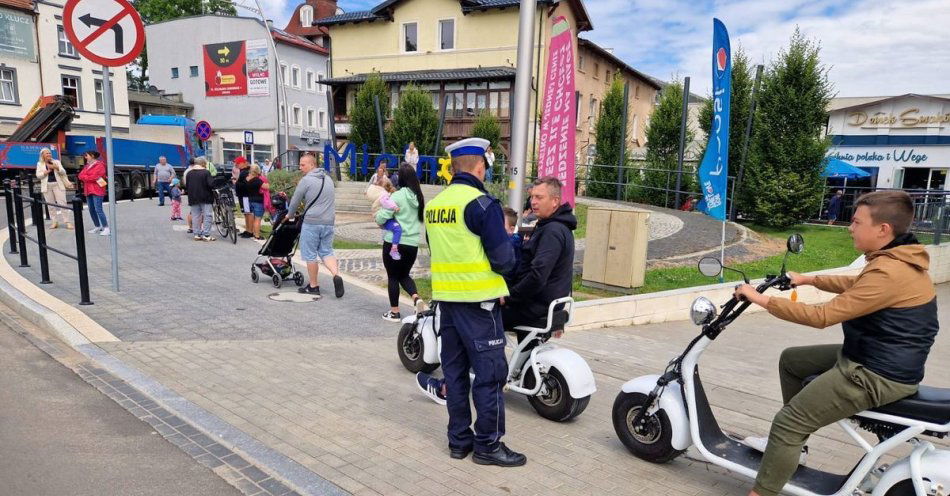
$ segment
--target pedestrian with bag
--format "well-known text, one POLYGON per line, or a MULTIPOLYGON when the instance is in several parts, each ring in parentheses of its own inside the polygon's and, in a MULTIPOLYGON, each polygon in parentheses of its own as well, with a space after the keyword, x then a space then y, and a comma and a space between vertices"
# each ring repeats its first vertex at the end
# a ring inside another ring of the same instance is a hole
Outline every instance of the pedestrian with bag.
POLYGON ((170 193, 171 185, 172 180, 176 178, 177 174, 172 166, 168 164, 165 156, 159 156, 159 162, 154 167, 154 174, 152 183, 152 187, 157 190, 158 198, 158 206, 164 206, 165 196, 170 193))
POLYGON ((98 234, 102 236, 110 236, 108 221, 103 209, 103 200, 107 192, 108 183, 106 179, 107 171, 106 165, 101 161, 99 151, 91 150, 83 154, 85 165, 78 175, 78 179, 83 183, 83 188, 92 221, 95 227, 87 232, 91 234, 98 234))
POLYGON ((298 183, 288 206, 287 222, 295 222, 298 216, 296 212, 300 206, 306 206, 299 215, 301 224, 299 244, 302 259, 306 262, 309 279, 309 284, 299 288, 299 292, 320 298, 319 276, 319 262, 322 261, 332 275, 336 298, 344 296, 343 278, 339 275, 338 261, 334 255, 333 244, 335 217, 335 191, 333 182, 322 168, 318 167, 316 157, 311 153, 305 153, 300 160, 300 170, 305 174, 298 183))
POLYGON ((269 188, 269 184, 265 183, 260 167, 257 164, 250 166, 245 186, 251 217, 251 224, 246 226, 246 230, 253 234, 254 239, 259 240, 265 239, 260 236, 260 231, 261 223, 265 209, 264 202, 264 194, 265 188, 269 188))
MULTIPOLYGON (((41 182, 41 191, 47 203, 62 205, 66 205, 66 190, 75 188, 72 182, 70 182, 60 161, 53 159, 50 149, 44 147, 40 152, 40 156, 37 165, 36 176, 41 182)), ((64 222, 67 229, 73 229, 73 225, 68 220, 67 211, 58 206, 50 205, 49 209, 53 221, 49 229, 58 229, 60 221, 64 222)))
MULTIPOLYGON (((527 457, 508 448, 500 441, 505 432, 503 387, 507 373, 507 362, 504 350, 506 342, 500 304, 509 293, 503 275, 514 267, 514 254, 505 226, 503 211, 499 201, 488 194, 483 184, 487 164, 484 154, 490 142, 480 138, 467 138, 447 147, 455 174, 450 185, 425 206, 425 222, 431 254, 432 294, 437 304, 436 318, 441 338, 441 362, 445 379, 444 395, 449 416, 448 441, 450 457, 461 460, 474 450, 473 460, 478 464, 511 467, 524 465, 527 457), (477 413, 473 432, 469 395, 470 390, 477 413), (474 379, 470 379, 470 370, 474 372, 474 379)), ((430 382, 418 386, 424 390, 434 387, 430 382)))

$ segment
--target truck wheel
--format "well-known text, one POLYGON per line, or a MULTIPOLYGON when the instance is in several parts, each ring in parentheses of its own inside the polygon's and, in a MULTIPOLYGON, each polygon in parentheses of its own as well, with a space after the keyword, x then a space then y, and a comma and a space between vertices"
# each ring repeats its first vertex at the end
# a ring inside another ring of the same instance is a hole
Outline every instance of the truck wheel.
POLYGON ((144 197, 146 192, 145 181, 141 175, 137 174, 132 176, 131 181, 131 196, 136 199, 144 197))

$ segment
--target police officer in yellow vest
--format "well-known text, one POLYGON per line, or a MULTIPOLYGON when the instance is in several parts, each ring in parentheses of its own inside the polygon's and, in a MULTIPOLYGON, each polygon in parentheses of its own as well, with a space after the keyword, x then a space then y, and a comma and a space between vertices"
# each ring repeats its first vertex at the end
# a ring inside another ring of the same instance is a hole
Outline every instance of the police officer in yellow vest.
POLYGON ((486 173, 485 151, 490 142, 479 138, 468 138, 446 147, 452 158, 454 176, 450 185, 425 206, 425 223, 430 247, 433 299, 438 302, 436 322, 441 334, 441 362, 445 380, 445 390, 435 390, 437 381, 424 373, 416 377, 421 388, 436 399, 446 401, 449 416, 448 435, 451 458, 462 459, 474 450, 473 461, 482 465, 520 466, 526 462, 526 457, 509 449, 500 440, 505 431, 503 388, 507 374, 504 331, 499 300, 510 294, 501 274, 511 270, 515 264, 513 249, 506 232, 502 208, 498 201, 487 193, 482 182, 486 173), (470 389, 477 414, 473 433, 469 394, 470 389), (475 375, 470 381, 470 369, 475 375))

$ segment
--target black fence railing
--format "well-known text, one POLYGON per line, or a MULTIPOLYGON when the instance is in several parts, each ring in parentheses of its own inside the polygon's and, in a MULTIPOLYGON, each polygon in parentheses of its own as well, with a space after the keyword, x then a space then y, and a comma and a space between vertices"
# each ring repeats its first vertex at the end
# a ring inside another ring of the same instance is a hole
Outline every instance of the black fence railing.
POLYGON ((38 247, 41 277, 40 284, 52 284, 49 266, 48 251, 69 258, 77 262, 80 291, 80 305, 89 305, 93 304, 90 298, 87 257, 85 243, 85 233, 82 214, 83 202, 82 197, 76 196, 70 201, 70 205, 64 205, 42 200, 40 194, 33 186, 32 181, 27 182, 27 194, 23 193, 23 181, 4 180, 3 188, 10 241, 10 253, 19 255, 20 267, 30 267, 26 240, 32 241, 38 247), (50 207, 68 209, 72 211, 76 253, 74 254, 50 246, 47 242, 43 210, 50 207), (28 235, 24 207, 27 202, 30 206, 30 213, 36 237, 28 235))
MULTIPOLYGON (((905 189, 912 199, 914 206, 914 220, 911 228, 924 241, 932 241, 935 245, 950 238, 950 191, 938 190, 905 189)), ((817 222, 828 222, 831 199, 840 191, 842 192, 835 222, 837 224, 846 224, 850 223, 855 211, 855 204, 861 195, 875 191, 895 190, 895 188, 853 187, 845 187, 838 185, 828 185, 819 205, 815 205, 815 214, 810 220, 817 222)))

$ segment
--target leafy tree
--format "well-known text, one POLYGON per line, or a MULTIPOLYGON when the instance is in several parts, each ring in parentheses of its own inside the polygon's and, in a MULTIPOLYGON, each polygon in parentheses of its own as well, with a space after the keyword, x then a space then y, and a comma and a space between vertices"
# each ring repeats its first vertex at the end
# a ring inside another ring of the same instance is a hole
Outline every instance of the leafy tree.
MULTIPOLYGON (((729 175, 738 176, 741 160, 741 152, 744 145, 746 125, 751 107, 754 82, 754 74, 753 67, 743 49, 739 47, 734 55, 732 69, 730 100, 729 165, 729 175)), ((699 113, 699 126, 708 138, 711 131, 713 116, 713 98, 710 97, 702 106, 699 113)), ((739 198, 743 191, 738 191, 736 196, 739 204, 743 203, 739 198)), ((740 185, 741 190, 750 191, 744 185, 740 185)), ((703 142, 703 152, 707 144, 703 142)), ((733 194, 730 189, 729 194, 733 194)))
POLYGON ((625 103, 623 97, 623 83, 621 79, 615 77, 601 104, 595 128, 595 141, 596 152, 594 164, 590 169, 587 191, 588 196, 611 199, 616 198, 617 168, 620 157, 620 148, 622 143, 627 141, 627 132, 623 124, 623 115, 625 103))
MULTIPOLYGON (((670 82, 662 91, 659 102, 652 113, 646 132, 646 171, 634 171, 628 186, 628 196, 634 201, 660 206, 671 207, 675 197, 675 192, 678 161, 680 128, 683 110, 683 86, 678 82, 670 82)), ((681 179, 680 191, 693 191, 695 182, 694 171, 684 169, 681 179)), ((687 126, 686 135, 686 143, 692 142, 694 131, 687 126)))
MULTIPOLYGON (((133 0, 132 3, 146 25, 189 16, 212 14, 225 15, 237 15, 236 9, 231 0, 133 0)), ((144 47, 136 61, 139 71, 137 75, 127 70, 130 87, 138 89, 148 88, 148 66, 147 51, 144 47)))
POLYGON ((757 104, 755 123, 744 180, 747 184, 740 207, 744 214, 765 225, 783 228, 802 222, 810 215, 821 199, 823 181, 821 175, 826 154, 830 143, 822 134, 822 127, 826 121, 826 107, 833 95, 833 88, 827 77, 828 69, 819 59, 820 45, 808 39, 796 28, 788 46, 769 67, 763 81, 757 104))
POLYGON ((482 111, 479 115, 472 129, 472 136, 482 138, 488 140, 495 156, 495 159, 492 172, 497 178, 503 169, 503 160, 502 153, 499 146, 501 135, 501 129, 497 119, 490 113, 486 111, 482 111))
POLYGON ((366 144, 371 154, 382 152, 374 102, 374 96, 378 97, 380 109, 384 123, 387 117, 386 113, 389 106, 389 91, 387 86, 383 81, 379 73, 373 73, 357 91, 354 104, 349 114, 349 119, 351 124, 350 141, 356 145, 358 151, 362 150, 362 145, 366 144))
POLYGON ((432 104, 432 99, 429 92, 415 85, 410 85, 402 89, 399 102, 393 114, 393 120, 387 134, 387 146, 390 152, 398 156, 402 155, 410 142, 414 142, 420 154, 425 155, 432 153, 435 142, 435 136, 438 130, 438 115, 432 104))

